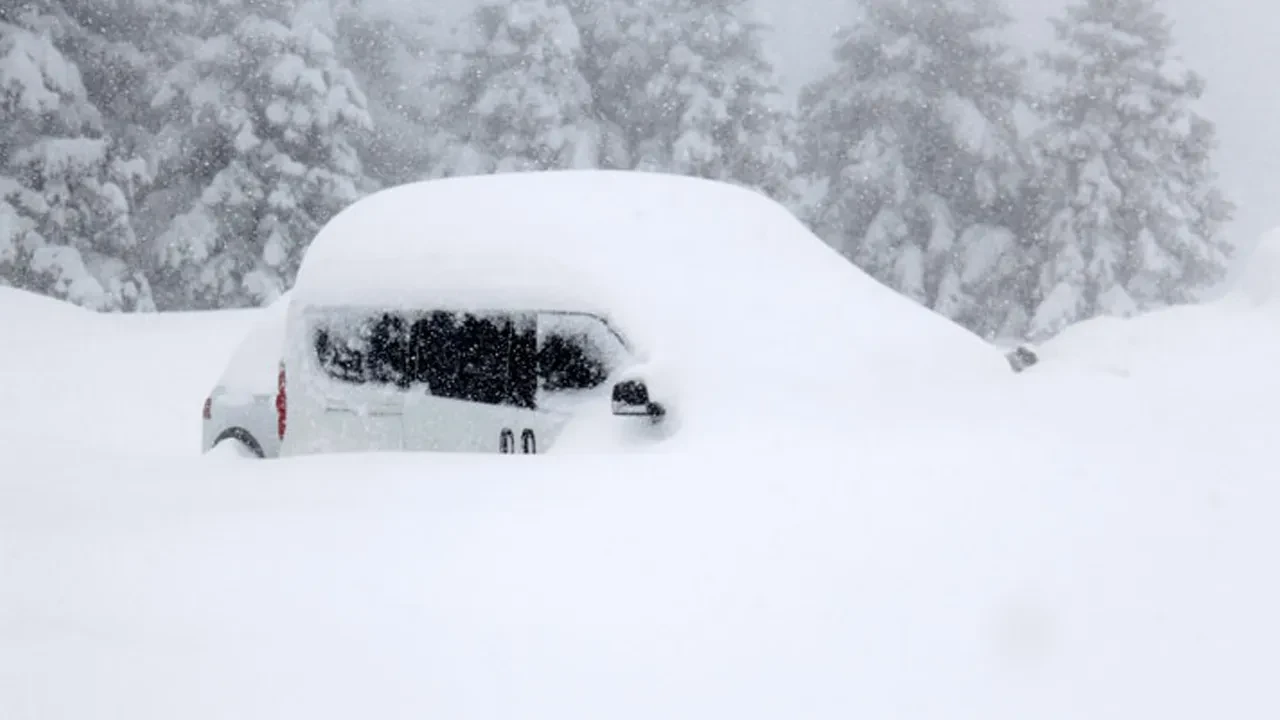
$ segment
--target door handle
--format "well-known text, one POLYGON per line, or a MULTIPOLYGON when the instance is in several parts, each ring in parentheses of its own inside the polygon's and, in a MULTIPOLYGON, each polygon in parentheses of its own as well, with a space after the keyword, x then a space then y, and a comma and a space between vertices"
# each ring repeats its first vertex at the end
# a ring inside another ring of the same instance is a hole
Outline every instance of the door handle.
MULTIPOLYGON (((515 434, 511 428, 504 428, 500 431, 499 442, 499 452, 502 454, 516 454, 515 434)), ((537 454, 537 447, 536 434, 532 429, 524 428, 521 434, 521 454, 537 454)))

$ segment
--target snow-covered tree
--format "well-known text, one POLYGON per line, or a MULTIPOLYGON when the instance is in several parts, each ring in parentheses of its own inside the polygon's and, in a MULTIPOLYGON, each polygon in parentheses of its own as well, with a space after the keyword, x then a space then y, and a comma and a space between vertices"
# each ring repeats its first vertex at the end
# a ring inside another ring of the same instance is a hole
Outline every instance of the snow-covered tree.
POLYGON ((151 104, 166 120, 156 140, 157 191, 148 199, 152 222, 159 226, 154 238, 157 293, 165 306, 191 308, 242 306, 269 302, 291 284, 305 249, 316 232, 333 215, 371 188, 353 145, 353 135, 371 127, 366 101, 351 72, 340 63, 335 53, 332 7, 324 0, 295 3, 254 0, 206 0, 184 59, 171 68, 151 104))
POLYGON ((423 178, 429 174, 432 160, 428 141, 437 128, 431 88, 438 77, 436 48, 438 31, 435 5, 407 3, 402 0, 342 0, 335 8, 338 25, 337 40, 340 60, 351 68, 367 97, 372 127, 356 136, 355 142, 367 173, 381 185, 393 185, 423 178))
POLYGON ((153 310, 149 282, 138 269, 139 243, 130 220, 131 199, 138 184, 146 180, 146 168, 104 133, 102 113, 90 100, 79 67, 62 49, 84 39, 85 33, 60 3, 47 0, 0 7, 0 283, 52 295, 98 310, 153 310))
POLYGON ((1039 241, 1044 255, 1031 334, 1044 337, 1067 324, 1099 314, 1126 315, 1163 304, 1190 301, 1224 276, 1229 260, 1228 246, 1218 233, 1233 211, 1217 190, 1210 162, 1214 144, 1213 126, 1192 110, 1204 89, 1203 79, 1186 69, 1173 57, 1171 24, 1153 0, 1081 0, 1053 22, 1062 48, 1043 57, 1056 83, 1043 101, 1046 122, 1033 143, 1038 169, 1036 182, 1042 213, 1039 241))
POLYGON ((594 107, 606 126, 603 158, 605 166, 663 171, 737 182, 761 190, 786 203, 792 199, 792 183, 796 170, 794 112, 781 93, 775 66, 763 47, 767 27, 755 18, 748 0, 651 0, 603 2, 596 0, 571 0, 588 49, 585 72, 592 87, 594 107))
POLYGON ((596 167, 600 134, 592 112, 590 88, 580 71, 584 50, 573 18, 562 0, 480 0, 442 59, 436 92, 438 133, 432 139, 436 159, 435 176, 488 174, 494 172, 596 167))
POLYGON ((1023 164, 1013 111, 1023 96, 1024 65, 998 36, 1011 21, 997 0, 866 0, 861 18, 838 34, 834 70, 802 91, 806 167, 814 174, 818 195, 805 214, 817 233, 869 273, 888 285, 985 335, 994 335, 1026 321, 1017 293, 1017 275, 1026 271, 1024 242, 1015 231, 1012 215, 1023 185, 1023 164))

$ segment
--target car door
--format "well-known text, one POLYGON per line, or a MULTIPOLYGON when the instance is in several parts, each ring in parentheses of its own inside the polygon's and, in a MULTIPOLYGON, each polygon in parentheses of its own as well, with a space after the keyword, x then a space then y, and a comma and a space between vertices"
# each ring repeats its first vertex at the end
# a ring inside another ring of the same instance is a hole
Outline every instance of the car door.
POLYGON ((536 318, 528 313, 484 313, 432 311, 414 319, 410 331, 410 353, 414 375, 405 397, 403 432, 405 449, 438 452, 505 452, 537 449, 537 437, 549 427, 546 417, 537 411, 536 318))
POLYGON ((415 389, 407 398, 404 416, 404 447, 417 451, 528 454, 543 452, 552 444, 565 420, 565 416, 540 411, 433 396, 424 390, 415 389))
POLYGON ((615 373, 633 362, 633 354, 622 335, 604 319, 593 314, 566 312, 543 312, 538 315, 538 390, 536 405, 540 411, 563 422, 573 418, 586 404, 601 403, 607 405, 609 384, 615 373))
POLYGON ((608 328, 597 318, 559 313, 505 313, 484 315, 434 312, 413 323, 409 350, 415 361, 414 381, 406 395, 403 432, 405 448, 423 451, 491 452, 535 455, 550 449, 581 403, 600 399, 600 390, 620 359, 614 349, 624 345, 615 338, 610 349, 608 328))
POLYGON ((322 402, 320 417, 321 427, 314 430, 318 443, 327 451, 338 452, 390 451, 403 449, 403 418, 405 391, 408 379, 408 327, 403 317, 395 312, 353 313, 329 316, 316 330, 316 352, 320 367, 325 376, 321 384, 322 402))

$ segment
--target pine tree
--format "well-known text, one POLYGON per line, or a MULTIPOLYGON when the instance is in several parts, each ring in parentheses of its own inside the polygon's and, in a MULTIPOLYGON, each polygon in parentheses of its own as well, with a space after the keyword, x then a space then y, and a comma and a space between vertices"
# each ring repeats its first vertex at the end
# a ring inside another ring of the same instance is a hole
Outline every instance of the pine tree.
POLYGON ((96 310, 153 310, 148 279, 138 269, 139 242, 131 222, 130 209, 135 187, 145 180, 146 168, 104 132, 103 114, 91 101, 78 65, 63 49, 88 43, 94 39, 59 3, 47 0, 0 8, 0 196, 0 282, 66 299, 96 310))
POLYGON ((583 50, 574 20, 561 0, 483 0, 467 20, 441 66, 442 81, 437 85, 439 131, 432 140, 437 159, 436 176, 487 174, 496 172, 596 167, 600 133, 591 113, 590 89, 579 71, 583 50))
POLYGON ((1214 144, 1213 126, 1191 109, 1205 88, 1202 78, 1180 66, 1172 55, 1172 26, 1153 0, 1082 0, 1053 22, 1062 49, 1042 58, 1057 82, 1042 103, 1047 121, 1035 139, 1039 192, 1043 197, 1040 241, 1046 255, 1040 279, 1032 334, 1044 337, 1075 321, 1100 314, 1127 315, 1164 304, 1189 301, 1225 276, 1230 251, 1218 232, 1233 210, 1218 192, 1210 162, 1214 144))
POLYGON ((174 183, 158 185, 155 213, 170 215, 153 241, 158 264, 158 293, 166 307, 203 308, 256 305, 270 301, 291 284, 309 241, 330 217, 373 187, 364 174, 352 137, 371 126, 365 98, 350 71, 341 65, 335 54, 333 16, 329 2, 318 0, 301 4, 231 1, 205 3, 187 58, 172 67, 151 106, 165 115, 166 124, 158 135, 163 154, 155 160, 160 174, 174 183))
POLYGON ((775 67, 764 49, 763 37, 768 28, 754 18, 747 0, 645 0, 641 2, 599 2, 575 0, 572 4, 588 46, 586 74, 592 86, 595 109, 605 123, 604 160, 607 166, 670 172, 735 182, 761 190, 784 202, 791 202, 797 161, 793 149, 796 130, 793 112, 781 93, 775 67))
POLYGON ((438 60, 434 45, 436 30, 435 7, 392 0, 351 0, 334 9, 338 22, 337 37, 340 61, 350 67, 367 96, 372 128, 356 135, 354 141, 366 171, 380 186, 395 185, 423 178, 430 174, 432 160, 428 139, 438 129, 430 87, 438 78, 435 65, 438 60))
POLYGON ((1008 333, 1026 320, 1015 292, 1018 274, 1025 271, 1025 242, 1017 235, 1014 215, 1023 182, 1023 163, 1013 113, 1023 94, 1024 65, 997 36, 1011 21, 996 0, 867 0, 862 19, 837 35, 836 69, 803 90, 801 103, 806 138, 805 165, 813 171, 818 194, 804 214, 817 233, 880 281, 985 335, 1008 333))

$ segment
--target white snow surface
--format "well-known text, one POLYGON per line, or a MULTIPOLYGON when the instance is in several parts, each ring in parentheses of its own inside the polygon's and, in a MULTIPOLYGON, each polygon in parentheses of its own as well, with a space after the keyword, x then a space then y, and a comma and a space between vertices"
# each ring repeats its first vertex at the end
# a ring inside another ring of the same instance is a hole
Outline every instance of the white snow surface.
POLYGON ((781 206, 753 191, 707 180, 643 172, 559 171, 499 174, 420 182, 380 191, 348 207, 323 228, 306 254, 293 291, 295 314, 317 304, 411 305, 481 310, 516 308, 592 312, 610 319, 635 346, 652 388, 685 429, 675 447, 692 437, 705 448, 714 434, 736 445, 763 414, 773 418, 774 435, 809 434, 813 406, 823 405, 823 415, 857 415, 857 407, 876 406, 880 422, 900 408, 935 416, 962 405, 957 396, 975 393, 974 377, 985 383, 1013 382, 1001 354, 972 333, 884 287, 840 257, 781 206))
POLYGON ((1235 279, 1235 294, 1243 300, 1259 305, 1280 301, 1280 227, 1261 237, 1250 255, 1243 259, 1242 270, 1235 279))
POLYGON ((290 293, 285 293, 261 312, 259 320, 238 344, 218 379, 218 385, 232 392, 252 394, 273 394, 277 388, 279 366, 282 358, 285 329, 290 293))
MULTIPOLYGON (((24 465, 7 455, 13 448, 74 462, 78 453, 105 453, 127 457, 137 453, 187 457, 201 429, 201 406, 233 349, 260 314, 255 311, 100 316, 74 306, 0 286, 0 478, 23 474, 24 465)), ((91 474, 109 479, 114 473, 110 462, 97 467, 91 463, 82 466, 91 474)), ((0 567, 0 613, 3 609, 4 572, 0 567)), ((6 552, 0 539, 0 559, 6 552)))
MULTIPOLYGON (((1007 719, 1264 718, 1277 716, 1280 583, 1272 571, 1280 493, 1275 483, 1280 302, 1255 303, 1237 296, 1206 306, 1078 327, 1042 348, 1042 363, 1006 384, 963 362, 950 378, 973 393, 934 395, 934 402, 887 383, 874 395, 858 376, 901 378, 901 350, 857 354, 840 371, 869 396, 844 414, 811 417, 812 443, 769 444, 779 419, 758 413, 743 420, 760 434, 733 452, 529 457, 387 454, 254 461, 230 453, 196 456, 200 401, 231 349, 260 318, 253 312, 101 317, 12 291, 0 291, 0 424, 0 718, 154 718, 851 718, 1007 719)), ((925 322, 862 288, 861 331, 941 357, 968 347, 942 327, 926 342, 925 322)))

